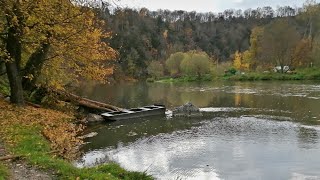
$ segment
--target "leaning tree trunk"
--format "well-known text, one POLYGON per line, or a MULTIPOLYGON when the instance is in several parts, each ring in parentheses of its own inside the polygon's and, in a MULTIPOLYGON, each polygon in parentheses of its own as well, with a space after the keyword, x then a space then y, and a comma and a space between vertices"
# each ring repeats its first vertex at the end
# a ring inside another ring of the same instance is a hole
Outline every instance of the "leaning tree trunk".
POLYGON ((22 82, 19 70, 19 64, 21 60, 21 44, 16 36, 17 36, 18 33, 16 32, 14 27, 10 27, 8 31, 8 36, 6 44, 6 48, 11 58, 6 62, 6 67, 7 75, 9 80, 10 88, 10 101, 18 105, 24 105, 22 82))
POLYGON ((23 88, 26 90, 33 90, 36 86, 36 82, 41 73, 41 70, 43 66, 45 61, 46 61, 46 57, 49 51, 50 45, 47 43, 43 43, 30 57, 23 71, 23 88), (28 78, 31 74, 32 78, 28 78))

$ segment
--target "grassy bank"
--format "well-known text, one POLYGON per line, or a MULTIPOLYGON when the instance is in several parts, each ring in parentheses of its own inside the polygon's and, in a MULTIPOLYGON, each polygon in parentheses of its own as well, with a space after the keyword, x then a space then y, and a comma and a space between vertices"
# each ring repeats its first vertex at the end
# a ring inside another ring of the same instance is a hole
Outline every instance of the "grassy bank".
POLYGON ((0 180, 4 180, 9 177, 9 172, 7 168, 4 164, 0 163, 0 180))
POLYGON ((159 80, 148 81, 150 82, 154 82, 154 81, 158 82, 169 83, 174 82, 172 83, 179 82, 201 82, 217 80, 222 80, 243 81, 260 81, 281 80, 320 80, 320 68, 310 68, 306 69, 300 69, 295 72, 290 74, 286 73, 282 74, 283 73, 278 73, 270 72, 266 73, 260 72, 247 72, 243 74, 232 74, 230 73, 218 75, 212 76, 214 75, 205 75, 199 78, 200 77, 194 76, 187 76, 176 78, 172 78, 168 77, 164 78, 160 78, 159 80))
POLYGON ((223 79, 230 80, 249 81, 269 80, 320 80, 320 68, 309 68, 307 69, 302 69, 298 70, 295 72, 290 74, 286 73, 283 74, 279 73, 272 73, 274 72, 268 73, 264 73, 250 72, 243 74, 224 76, 223 79))
MULTIPOLYGON (((113 163, 99 166, 92 168, 86 168, 80 169, 73 166, 67 159, 76 156, 73 154, 78 151, 77 147, 82 142, 76 136, 81 126, 72 125, 72 115, 48 109, 28 107, 22 108, 16 107, 0 99, 0 127, 1 125, 0 136, 5 145, 6 150, 11 154, 19 156, 29 164, 46 171, 51 172, 60 179, 144 179, 153 179, 144 173, 134 172, 129 172, 123 169, 118 165, 113 163)), ((0 164, 0 178, 4 179, 7 174, 6 168, 0 164)))
MULTIPOLYGON (((153 80, 156 82, 170 83, 173 82, 200 82, 211 81, 215 79, 212 75, 208 74, 209 75, 204 75, 200 77, 196 76, 186 76, 175 78, 168 77, 164 78, 160 78, 159 80, 153 80)), ((148 81, 151 82, 153 81, 148 81)))

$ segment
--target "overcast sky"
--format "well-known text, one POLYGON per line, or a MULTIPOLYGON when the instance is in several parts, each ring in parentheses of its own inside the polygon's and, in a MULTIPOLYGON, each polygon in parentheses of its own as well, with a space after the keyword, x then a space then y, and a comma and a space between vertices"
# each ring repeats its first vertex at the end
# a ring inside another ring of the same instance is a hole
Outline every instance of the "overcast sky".
POLYGON ((266 6, 271 6, 275 8, 278 6, 283 6, 288 5, 292 7, 301 7, 305 0, 121 0, 116 4, 120 4, 123 7, 139 8, 144 7, 148 8, 150 10, 166 9, 173 10, 179 10, 192 11, 194 10, 200 12, 222 12, 226 9, 244 9, 261 7, 266 6))

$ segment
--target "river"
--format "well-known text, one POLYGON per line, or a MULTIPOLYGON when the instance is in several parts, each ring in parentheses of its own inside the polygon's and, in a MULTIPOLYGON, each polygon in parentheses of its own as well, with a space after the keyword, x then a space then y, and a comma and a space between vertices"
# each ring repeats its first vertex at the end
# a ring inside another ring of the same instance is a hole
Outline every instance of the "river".
POLYGON ((87 85, 81 93, 82 96, 126 108, 143 106, 156 103, 164 104, 169 110, 188 102, 200 107, 205 116, 198 118, 179 118, 171 117, 169 111, 166 117, 154 117, 100 124, 89 126, 88 131, 98 132, 98 136, 87 139, 88 143, 83 147, 84 155, 75 163, 77 167, 93 166, 103 163, 114 161, 128 170, 146 172, 158 179, 257 179, 320 179, 320 82, 283 82, 279 81, 269 82, 223 82, 195 83, 153 83, 149 84, 143 83, 124 84, 111 86, 105 85, 87 85))

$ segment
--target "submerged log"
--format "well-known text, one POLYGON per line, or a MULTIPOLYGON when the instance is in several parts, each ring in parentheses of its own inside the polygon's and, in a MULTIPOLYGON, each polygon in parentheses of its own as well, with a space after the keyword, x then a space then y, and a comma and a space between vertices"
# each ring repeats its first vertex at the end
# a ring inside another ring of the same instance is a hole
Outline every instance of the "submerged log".
POLYGON ((70 101, 80 106, 89 108, 104 111, 121 111, 124 109, 115 106, 104 103, 99 102, 95 101, 85 98, 81 97, 71 93, 63 91, 57 91, 58 94, 63 96, 65 100, 70 101))

